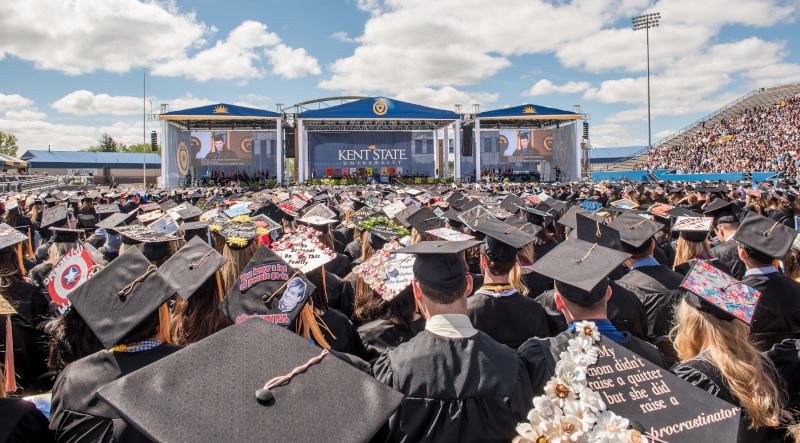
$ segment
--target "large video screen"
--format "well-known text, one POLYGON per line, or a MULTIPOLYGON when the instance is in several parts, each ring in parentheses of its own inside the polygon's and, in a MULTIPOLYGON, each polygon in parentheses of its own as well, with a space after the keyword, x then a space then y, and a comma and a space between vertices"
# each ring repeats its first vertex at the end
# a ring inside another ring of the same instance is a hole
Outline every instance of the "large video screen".
POLYGON ((252 132, 248 131, 210 132, 191 132, 191 142, 192 166, 243 166, 252 164, 253 144, 252 132))
POLYGON ((500 156, 500 162, 536 162, 540 161, 553 162, 553 132, 549 130, 545 131, 521 130, 500 130, 498 136, 498 141, 500 156))

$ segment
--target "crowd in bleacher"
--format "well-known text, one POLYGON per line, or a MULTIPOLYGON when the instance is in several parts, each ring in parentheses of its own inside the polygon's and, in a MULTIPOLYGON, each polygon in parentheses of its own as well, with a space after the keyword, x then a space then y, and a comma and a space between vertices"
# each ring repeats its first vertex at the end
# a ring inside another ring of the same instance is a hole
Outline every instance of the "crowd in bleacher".
POLYGON ((647 160, 635 169, 659 170, 664 169, 675 169, 679 173, 779 172, 785 172, 791 176, 796 176, 800 162, 798 148, 800 141, 800 93, 769 106, 760 106, 743 110, 738 116, 723 120, 713 125, 703 123, 703 127, 693 135, 687 137, 678 145, 670 148, 652 149, 647 160))

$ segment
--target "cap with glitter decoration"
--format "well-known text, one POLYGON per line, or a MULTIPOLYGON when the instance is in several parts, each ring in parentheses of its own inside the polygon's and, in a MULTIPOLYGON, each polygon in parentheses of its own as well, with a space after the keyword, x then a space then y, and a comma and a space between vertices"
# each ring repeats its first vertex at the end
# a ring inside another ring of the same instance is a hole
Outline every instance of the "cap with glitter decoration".
POLYGON ((424 241, 395 251, 396 253, 413 254, 417 256, 413 266, 414 277, 425 286, 451 295, 464 284, 467 274, 466 265, 460 253, 465 250, 481 244, 481 241, 424 241))
POLYGON ((519 228, 498 220, 488 220, 477 225, 477 231, 486 234, 486 240, 482 247, 483 252, 493 261, 505 263, 516 261, 516 251, 524 247, 535 240, 535 236, 528 233, 519 228))
POLYGON ((681 287, 690 291, 685 294, 684 299, 689 305, 700 311, 709 313, 721 319, 730 321, 737 318, 750 325, 755 307, 760 296, 760 292, 737 280, 713 266, 710 262, 700 260, 695 263, 682 282, 681 287))
POLYGON ((477 226, 489 220, 496 220, 485 207, 478 204, 477 206, 458 215, 458 219, 465 225, 473 231, 477 231, 477 226))
POLYGON ((0 223, 0 253, 5 253, 10 252, 12 247, 24 241, 28 241, 28 237, 12 227, 4 223, 0 223))
POLYGON ((287 326, 298 316, 316 288, 299 269, 292 267, 268 247, 261 245, 248 263, 219 306, 219 310, 234 323, 239 323, 250 318, 258 318, 280 326, 287 326))
POLYGON ((369 441, 397 409, 403 398, 401 394, 347 363, 309 343, 292 331, 287 331, 262 321, 251 320, 227 328, 185 349, 157 361, 100 389, 99 395, 150 440, 184 442, 236 440, 242 442, 271 441, 369 441), (186 405, 212 405, 217 405, 209 414, 201 414, 186 405), (333 407, 346 399, 348 407, 333 407))
POLYGON ((705 241, 712 228, 713 218, 709 217, 684 217, 680 216, 676 221, 672 228, 673 231, 680 233, 680 237, 684 238, 684 240, 697 243, 705 241))
POLYGON ((228 261, 221 254, 211 247, 199 237, 194 237, 164 263, 159 267, 158 272, 177 289, 177 293, 182 299, 186 300, 224 265, 228 261))
POLYGON ((619 233, 621 241, 635 248, 643 247, 653 236, 657 232, 661 229, 664 225, 644 218, 632 213, 624 213, 619 216, 607 226, 616 229, 619 233))
POLYGON ((249 216, 245 215, 235 217, 224 223, 220 224, 213 223, 208 226, 209 231, 216 232, 224 238, 228 247, 234 250, 243 249, 247 247, 258 237, 262 235, 268 234, 269 231, 256 225, 249 216))
POLYGON ((748 212, 744 219, 741 223, 733 239, 742 244, 775 259, 783 259, 788 252, 798 232, 784 225, 780 222, 762 216, 754 212, 748 212))
POLYGON ((606 276, 631 256, 622 252, 576 238, 570 237, 534 263, 530 270, 554 279, 556 283, 556 290, 568 300, 583 307, 590 307, 606 296, 608 283, 606 276))
POLYGON ((406 218, 410 225, 420 233, 424 233, 431 230, 443 227, 445 223, 443 219, 438 217, 433 211, 427 208, 422 208, 406 218))
POLYGON ((125 339, 128 334, 134 330, 160 308, 177 290, 156 271, 156 266, 151 264, 137 248, 130 248, 91 278, 76 288, 69 297, 71 303, 106 348, 111 348, 125 339))

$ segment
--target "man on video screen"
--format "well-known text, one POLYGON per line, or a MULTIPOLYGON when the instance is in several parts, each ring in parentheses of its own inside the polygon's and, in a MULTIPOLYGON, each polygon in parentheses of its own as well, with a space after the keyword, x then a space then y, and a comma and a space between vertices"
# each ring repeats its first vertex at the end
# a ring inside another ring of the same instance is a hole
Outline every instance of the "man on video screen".
POLYGON ((213 138, 213 143, 211 147, 211 151, 206 155, 205 159, 234 159, 238 158, 236 154, 227 148, 227 146, 224 134, 216 134, 213 138))

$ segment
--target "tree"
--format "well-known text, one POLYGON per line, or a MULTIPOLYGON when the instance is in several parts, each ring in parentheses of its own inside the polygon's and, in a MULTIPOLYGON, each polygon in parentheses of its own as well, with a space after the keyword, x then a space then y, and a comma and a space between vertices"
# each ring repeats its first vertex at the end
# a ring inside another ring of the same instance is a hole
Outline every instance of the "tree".
POLYGON ((118 148, 118 145, 116 141, 105 132, 101 137, 99 141, 100 142, 99 147, 99 152, 117 152, 118 148))
POLYGON ((142 153, 144 148, 145 152, 149 154, 152 153, 156 153, 161 156, 161 146, 157 144, 157 151, 155 152, 151 151, 151 144, 144 144, 138 143, 140 144, 130 145, 119 144, 119 152, 130 153, 142 153))
POLYGON ((15 135, 9 133, 5 133, 0 130, 0 154, 9 155, 7 156, 16 157, 18 148, 17 143, 17 139, 15 135))

